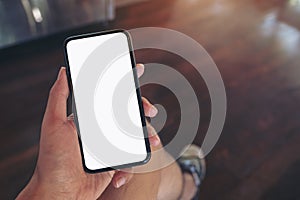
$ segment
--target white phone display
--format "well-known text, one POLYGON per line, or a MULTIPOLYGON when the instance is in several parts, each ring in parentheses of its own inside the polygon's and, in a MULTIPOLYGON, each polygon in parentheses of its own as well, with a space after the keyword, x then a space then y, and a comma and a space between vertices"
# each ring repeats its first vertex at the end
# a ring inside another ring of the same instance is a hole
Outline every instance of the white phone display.
POLYGON ((114 169, 129 167, 146 163, 150 157, 150 150, 144 115, 135 67, 135 62, 129 34, 125 31, 121 30, 120 30, 76 36, 68 38, 65 42, 65 54, 70 91, 73 97, 73 110, 75 118, 75 122, 78 131, 84 169, 89 172, 99 172, 114 169))

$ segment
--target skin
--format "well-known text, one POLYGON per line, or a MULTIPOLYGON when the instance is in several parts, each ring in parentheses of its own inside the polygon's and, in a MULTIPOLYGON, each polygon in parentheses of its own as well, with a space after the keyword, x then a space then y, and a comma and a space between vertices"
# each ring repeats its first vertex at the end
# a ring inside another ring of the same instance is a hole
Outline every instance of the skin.
MULTIPOLYGON (((151 160, 145 165, 135 168, 134 172, 137 172, 142 169, 142 173, 135 173, 131 180, 127 184, 122 187, 117 189, 110 184, 108 187, 100 197, 99 199, 104 200, 118 199, 127 200, 137 199, 152 200, 188 200, 192 199, 195 194, 197 188, 195 186, 194 181, 191 175, 186 173, 182 174, 181 170, 177 163, 172 156, 162 149, 161 153, 152 154, 151 160), (173 160, 172 164, 169 165, 161 169, 155 170, 151 170, 151 165, 156 165, 162 162, 164 160, 173 160)), ((155 130, 149 123, 148 125, 148 132, 153 135, 157 134, 155 130)), ((156 152, 157 150, 161 150, 162 146, 163 145, 151 146, 151 152, 156 152)))
MULTIPOLYGON (((111 183, 113 187, 118 188, 127 183, 132 178, 133 174, 125 171, 112 171, 94 174, 88 174, 83 170, 76 128, 72 117, 67 117, 67 101, 69 94, 66 72, 66 68, 62 67, 54 84, 50 92, 46 110, 42 124, 38 160, 34 173, 30 181, 18 196, 17 199, 97 199, 111 183)), ((143 97, 143 103, 146 116, 153 117, 157 114, 157 109, 147 100, 143 97)), ((152 147, 160 145, 160 141, 157 135, 151 135, 149 139, 152 147)), ((138 76, 142 75, 144 68, 142 65, 137 65, 138 76)))
MULTIPOLYGON (((68 117, 66 113, 67 99, 69 95, 69 91, 65 68, 61 68, 57 79, 50 92, 47 106, 42 124, 38 160, 34 173, 30 181, 17 197, 17 199, 100 199, 148 199, 169 200, 178 199, 182 191, 183 193, 180 199, 191 199, 196 191, 191 175, 187 174, 182 175, 180 168, 175 161, 170 165, 160 170, 153 171, 146 173, 133 173, 132 169, 120 171, 112 171, 94 174, 88 174, 83 170, 77 134, 72 115, 68 117), (186 180, 183 188, 183 177, 186 180)), ((153 155, 147 164, 139 167, 134 167, 134 172, 141 170, 146 171, 151 165, 155 165, 165 159, 173 159, 166 151, 160 151, 163 153, 153 155)), ((148 122, 147 125, 152 152, 162 148, 161 142, 154 128, 148 122)), ((145 115, 149 117, 153 117, 157 114, 157 110, 146 98, 142 98, 144 107, 145 115)), ((144 73, 144 65, 137 65, 137 72, 139 77, 144 73)))

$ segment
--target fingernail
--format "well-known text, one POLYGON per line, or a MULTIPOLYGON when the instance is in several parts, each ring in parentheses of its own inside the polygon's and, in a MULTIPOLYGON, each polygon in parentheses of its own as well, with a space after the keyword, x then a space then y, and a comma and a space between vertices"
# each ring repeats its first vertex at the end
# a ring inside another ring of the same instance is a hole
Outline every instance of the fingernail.
POLYGON ((126 183, 126 179, 123 177, 122 177, 118 179, 116 183, 116 187, 119 188, 125 184, 126 183))
POLYGON ((58 80, 61 78, 62 74, 65 69, 65 67, 61 67, 58 74, 57 79, 58 80))
POLYGON ((73 113, 69 115, 68 118, 70 120, 74 120, 74 114, 73 113))
POLYGON ((138 67, 136 68, 137 72, 137 73, 140 77, 143 73, 144 71, 144 65, 142 64, 137 64, 138 67))
POLYGON ((149 112, 151 113, 149 113, 151 117, 153 117, 157 115, 158 111, 156 107, 155 106, 151 106, 150 111, 149 112))
POLYGON ((160 138, 158 136, 154 136, 152 140, 152 145, 154 146, 158 146, 160 143, 160 138))

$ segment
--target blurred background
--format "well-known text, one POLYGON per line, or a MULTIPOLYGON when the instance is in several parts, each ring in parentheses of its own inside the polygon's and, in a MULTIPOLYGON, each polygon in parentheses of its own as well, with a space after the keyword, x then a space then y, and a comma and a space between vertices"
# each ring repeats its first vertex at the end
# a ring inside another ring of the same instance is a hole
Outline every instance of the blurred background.
MULTIPOLYGON (((228 99, 227 116, 222 134, 216 146, 207 157, 207 175, 200 192, 201 199, 300 199, 300 77, 300 0, 125 0, 0 0, 0 131, 0 199, 13 199, 25 185, 33 172, 37 157, 40 128, 49 90, 55 79, 60 66, 64 65, 63 48, 63 40, 68 36, 76 34, 121 28, 128 29, 147 26, 164 27, 179 31, 191 37, 202 45, 215 61, 224 81, 228 99)), ((203 80, 186 60, 169 52, 151 49, 135 51, 137 62, 143 63, 156 62, 171 66, 185 76, 196 92, 201 112, 201 123, 194 143, 201 145, 209 124, 211 114, 209 93, 203 80)), ((168 113, 168 119, 160 135, 165 144, 172 139, 180 121, 180 108, 174 94, 166 88, 153 84, 142 87, 142 94, 155 103, 163 105, 168 113)), ((163 75, 167 79, 173 80, 167 74, 163 75)))

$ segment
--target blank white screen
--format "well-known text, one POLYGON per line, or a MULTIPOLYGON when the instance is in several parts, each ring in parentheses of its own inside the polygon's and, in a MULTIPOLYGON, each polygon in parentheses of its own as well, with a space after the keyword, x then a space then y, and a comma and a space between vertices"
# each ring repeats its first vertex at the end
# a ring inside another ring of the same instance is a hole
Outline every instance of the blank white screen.
POLYGON ((66 45, 70 70, 76 107, 85 164, 88 169, 92 170, 138 162, 145 160, 147 155, 138 102, 135 90, 135 86, 128 44, 127 37, 123 32, 83 38, 71 40, 66 45), (131 79, 121 84, 130 90, 119 92, 117 101, 128 102, 126 110, 135 131, 134 135, 128 134, 131 130, 125 129, 116 122, 116 117, 113 112, 113 99, 117 86, 126 75, 131 79), (108 54, 116 58, 110 61, 109 66, 105 60, 108 54), (120 55, 116 50, 123 49, 124 54, 120 55), (97 77, 97 82, 92 82, 90 77, 97 77), (91 89, 92 94, 86 92, 91 89), (100 131, 94 127, 98 127, 102 130, 100 131))

